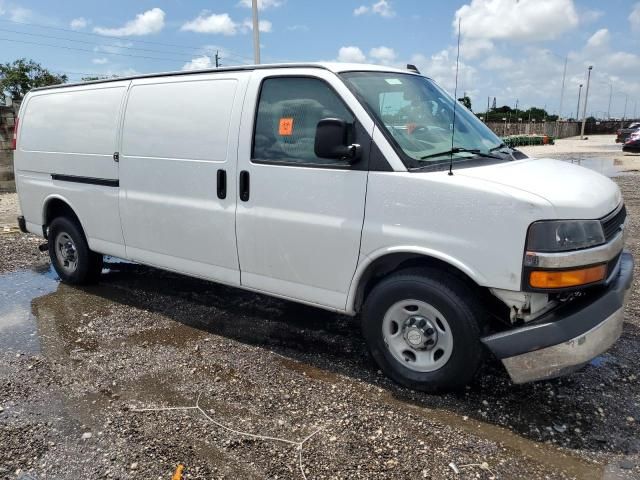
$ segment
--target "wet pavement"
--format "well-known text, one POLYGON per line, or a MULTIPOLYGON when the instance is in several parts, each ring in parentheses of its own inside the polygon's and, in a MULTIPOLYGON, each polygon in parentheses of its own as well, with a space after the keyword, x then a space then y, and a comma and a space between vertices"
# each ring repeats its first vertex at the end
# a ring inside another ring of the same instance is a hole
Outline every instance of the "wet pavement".
MULTIPOLYGON (((628 306, 623 336, 613 349, 577 373, 564 379, 513 386, 499 364, 489 360, 475 383, 462 393, 434 396, 402 389, 383 377, 369 359, 356 319, 109 258, 100 284, 83 289, 61 284, 37 249, 38 239, 2 236, 2 250, 15 253, 0 264, 0 350, 0 478, 71 479, 115 478, 170 479, 178 464, 185 465, 185 478, 441 478, 640 479, 640 371, 640 295, 636 285, 628 306), (202 410, 136 411, 144 408, 193 407, 197 401, 202 410)), ((640 174, 618 177, 630 215, 628 246, 640 258, 640 174)))

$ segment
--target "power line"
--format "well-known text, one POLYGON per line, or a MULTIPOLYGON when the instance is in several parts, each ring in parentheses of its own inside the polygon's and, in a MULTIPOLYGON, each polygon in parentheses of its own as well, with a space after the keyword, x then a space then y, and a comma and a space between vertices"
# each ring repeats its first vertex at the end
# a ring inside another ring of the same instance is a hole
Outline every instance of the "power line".
MULTIPOLYGON (((41 28, 54 30, 63 31, 79 35, 86 35, 95 37, 111 39, 115 37, 92 32, 85 32, 59 27, 34 23, 24 22, 0 18, 0 22, 4 22, 41 28)), ((136 39, 129 36, 124 36, 128 41, 138 43, 172 47, 182 49, 190 53, 194 50, 201 49, 204 47, 196 47, 185 45, 167 43, 136 39)), ((239 58, 252 62, 252 58, 238 53, 231 50, 226 49, 224 50, 239 58)))
MULTIPOLYGON (((188 63, 193 61, 193 57, 188 59, 183 58, 157 57, 124 53, 104 51, 96 52, 95 50, 76 47, 50 44, 14 39, 0 37, 0 41, 4 41, 34 45, 38 46, 62 49, 66 50, 86 52, 96 54, 114 55, 135 58, 168 62, 173 62, 188 63)), ((246 62, 239 61, 240 64, 246 64, 246 62)), ((210 58, 210 56, 205 54, 200 55, 205 56, 210 58)), ((234 56, 228 57, 233 60, 234 56)))
POLYGON ((142 58, 151 60, 170 61, 181 61, 179 62, 191 61, 192 59, 187 60, 183 59, 173 58, 165 58, 146 56, 129 54, 125 53, 107 52, 97 52, 92 49, 87 49, 76 47, 57 45, 34 42, 23 40, 4 38, 0 38, 0 41, 4 41, 28 44, 47 47, 58 48, 68 50, 87 52, 94 54, 100 53, 137 58, 142 58))
POLYGON ((101 47, 107 47, 150 52, 165 54, 183 54, 179 52, 170 52, 152 49, 148 49, 116 44, 98 44, 93 42, 82 40, 56 36, 35 33, 18 31, 14 30, 0 28, 0 31, 5 32, 23 35, 34 36, 66 41, 85 44, 101 47))

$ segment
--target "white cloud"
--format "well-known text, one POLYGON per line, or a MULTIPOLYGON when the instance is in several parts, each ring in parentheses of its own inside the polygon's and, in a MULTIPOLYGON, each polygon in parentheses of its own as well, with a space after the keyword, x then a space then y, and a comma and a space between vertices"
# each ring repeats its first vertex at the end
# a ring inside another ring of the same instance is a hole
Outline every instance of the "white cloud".
POLYGON ((371 8, 373 13, 377 14, 383 17, 389 18, 395 16, 395 12, 391 6, 389 0, 380 0, 374 4, 373 4, 371 8))
POLYGON ((511 58, 499 55, 492 55, 484 59, 482 63, 482 67, 491 70, 505 70, 513 68, 514 62, 511 58))
POLYGON ((99 53, 103 52, 108 53, 122 53, 123 49, 129 48, 133 46, 132 42, 118 40, 109 45, 98 45, 93 48, 94 52, 99 53))
POLYGON ((589 39, 587 43, 587 48, 600 48, 609 45, 610 35, 608 29, 604 28, 594 33, 589 39))
POLYGON ((464 38, 461 42, 460 48, 461 56, 467 59, 473 59, 478 57, 481 55, 485 56, 493 51, 495 47, 494 43, 490 40, 481 38, 473 39, 464 38))
MULTIPOLYGON (((456 69, 456 57, 449 50, 445 49, 430 56, 426 56, 422 54, 414 54, 409 62, 417 66, 421 73, 433 79, 440 85, 446 89, 453 95, 455 85, 456 69)), ((474 80, 476 72, 476 68, 459 61, 458 88, 459 97, 466 90, 468 94, 471 94, 469 87, 476 84, 474 80)))
POLYGON ((71 20, 70 24, 70 28, 74 30, 80 30, 86 28, 89 23, 89 21, 83 17, 79 17, 71 20))
MULTIPOLYGON (((211 14, 207 12, 203 12, 196 18, 182 25, 181 30, 186 31, 191 31, 199 33, 221 34, 227 36, 232 36, 238 33, 247 33, 253 31, 253 23, 251 19, 246 19, 240 23, 236 22, 230 17, 228 13, 215 14, 211 14)), ((272 22, 268 20, 259 20, 259 32, 268 33, 272 32, 273 28, 272 22)))
POLYGON ((238 29, 238 24, 232 20, 230 16, 226 13, 218 14, 209 14, 203 13, 194 19, 182 25, 181 30, 186 31, 191 31, 199 33, 207 33, 220 34, 228 36, 235 35, 238 29))
POLYGON ((336 59, 340 62, 353 63, 362 63, 366 61, 366 57, 360 48, 353 46, 344 46, 339 49, 338 58, 336 59))
MULTIPOLYGON (((259 20, 259 31, 262 33, 268 33, 272 32, 272 23, 268 20, 259 20)), ((244 31, 253 31, 253 23, 251 19, 245 19, 242 26, 243 26, 244 31)))
POLYGON ((27 22, 33 20, 34 16, 33 12, 27 8, 19 7, 14 7, 9 9, 9 17, 11 21, 20 23, 27 22))
MULTIPOLYGON (((12 2, 8 2, 4 0, 0 0, 0 16, 6 16, 7 19, 14 22, 25 23, 35 23, 49 25, 58 23, 58 19, 34 11, 28 8, 23 7, 12 2)), ((30 3, 28 2, 19 2, 22 3, 30 3)))
POLYGON ((604 12, 599 10, 584 10, 579 13, 579 20, 580 24, 586 24, 594 22, 604 15, 604 12))
POLYGON ((93 58, 92 61, 93 64, 102 65, 108 63, 108 59, 104 57, 100 57, 102 58, 93 58))
MULTIPOLYGON (((279 7, 285 2, 282 0, 258 0, 258 10, 262 10, 274 7, 279 7)), ((238 4, 239 6, 247 8, 252 8, 252 0, 241 0, 238 4)))
POLYGON ((456 11, 453 23, 454 32, 457 33, 459 19, 461 19, 461 24, 462 35, 469 38, 532 41, 542 41, 554 39, 563 33, 577 26, 579 22, 579 18, 572 0, 471 0, 471 3, 463 6, 456 11))
POLYGON ((182 68, 183 71, 188 71, 205 69, 209 69, 215 66, 214 62, 210 56, 203 55, 198 57, 194 58, 189 62, 186 63, 182 68))
POLYGON ((93 32, 103 35, 117 37, 124 36, 141 36, 160 32, 164 27, 165 12, 161 9, 157 7, 136 15, 135 19, 125 23, 123 27, 116 28, 94 27, 93 32))
POLYGON ((628 18, 629 21, 631 26, 632 30, 636 31, 640 31, 640 3, 636 3, 631 12, 628 18))
POLYGON ((371 4, 370 6, 362 5, 353 10, 353 16, 359 16, 370 13, 378 15, 385 18, 390 18, 395 17, 396 13, 388 0, 380 0, 375 3, 371 4))
POLYGON ((353 10, 353 15, 355 16, 359 16, 365 14, 369 12, 369 7, 365 6, 366 5, 362 5, 353 10))
POLYGON ((396 52, 391 47, 381 46, 370 49, 369 56, 377 62, 375 63, 379 63, 387 65, 392 64, 396 60, 397 56, 396 52))

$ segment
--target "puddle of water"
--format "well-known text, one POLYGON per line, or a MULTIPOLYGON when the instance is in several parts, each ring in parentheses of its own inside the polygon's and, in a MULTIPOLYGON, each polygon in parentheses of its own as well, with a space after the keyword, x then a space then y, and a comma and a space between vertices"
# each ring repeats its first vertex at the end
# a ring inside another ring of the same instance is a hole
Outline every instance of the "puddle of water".
POLYGON ((610 359, 604 356, 599 356, 589 361, 590 365, 596 367, 600 367, 609 363, 610 359))
POLYGON ((583 157, 581 158, 561 158, 561 160, 588 168, 608 177, 614 177, 622 174, 619 164, 618 166, 614 159, 608 159, 583 157))
POLYGON ((36 353, 40 351, 40 340, 38 335, 37 320, 32 311, 32 299, 54 292, 59 284, 57 276, 50 269, 44 270, 29 270, 0 275, 0 350, 12 350, 27 353, 36 353))

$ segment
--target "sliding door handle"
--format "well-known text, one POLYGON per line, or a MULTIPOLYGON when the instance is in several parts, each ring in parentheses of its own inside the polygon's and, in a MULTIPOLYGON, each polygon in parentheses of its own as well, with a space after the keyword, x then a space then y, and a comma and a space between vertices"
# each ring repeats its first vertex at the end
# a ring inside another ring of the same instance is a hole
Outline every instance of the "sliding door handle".
POLYGON ((217 172, 217 195, 219 199, 225 199, 227 191, 227 180, 226 171, 220 168, 217 172))
POLYGON ((241 200, 245 202, 249 200, 250 194, 250 177, 248 171, 241 171, 239 181, 239 195, 241 200))

